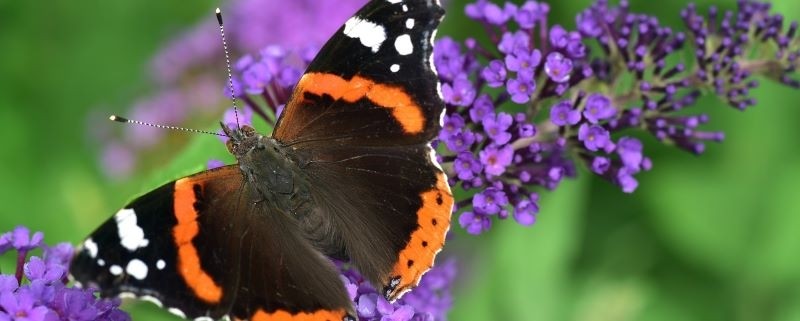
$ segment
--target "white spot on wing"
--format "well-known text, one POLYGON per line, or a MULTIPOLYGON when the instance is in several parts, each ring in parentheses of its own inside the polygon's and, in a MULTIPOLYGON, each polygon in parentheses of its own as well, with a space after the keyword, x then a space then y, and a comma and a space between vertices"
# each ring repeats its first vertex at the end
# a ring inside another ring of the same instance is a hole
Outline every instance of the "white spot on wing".
POLYGON ((148 268, 146 264, 142 261, 138 259, 132 259, 127 265, 125 271, 130 275, 139 280, 142 280, 146 278, 148 273, 148 268))
POLYGON ((399 35, 395 40, 394 44, 395 48, 400 55, 408 55, 412 53, 414 49, 411 41, 411 37, 407 34, 399 35))
POLYGON ((144 301, 150 302, 154 304, 159 307, 161 307, 163 306, 161 301, 158 299, 152 296, 148 295, 144 295, 138 298, 144 301))
POLYGON ((407 12, 408 10, 407 4, 406 6, 405 3, 402 7, 403 12, 407 12))
POLYGON ((117 276, 122 274, 123 270, 119 265, 112 265, 111 267, 110 265, 109 271, 111 274, 117 276))
POLYGON ((386 39, 386 34, 385 29, 381 26, 366 20, 362 20, 356 16, 352 17, 345 23, 344 34, 350 37, 359 39, 362 45, 370 48, 373 53, 377 52, 382 44, 386 39))
POLYGON ((157 269, 162 270, 164 269, 166 265, 165 261, 160 259, 160 260, 157 261, 156 264, 157 269))
POLYGON ((98 265, 102 267, 103 266, 105 266, 106 262, 102 259, 98 259, 97 262, 98 265))
POLYGON ((135 211, 132 209, 122 209, 115 214, 115 218, 117 225, 119 237, 121 241, 121 245, 130 251, 135 251, 136 249, 148 246, 149 240, 145 238, 144 230, 137 225, 137 217, 135 211))
POLYGON ((122 292, 117 295, 120 299, 134 299, 138 297, 133 293, 131 292, 122 292))
POLYGON ((406 20, 405 25, 407 29, 411 29, 413 28, 415 24, 415 20, 412 18, 410 18, 406 20))
MULTIPOLYGON (((428 58, 429 65, 431 70, 436 76, 437 80, 436 84, 437 94, 440 99, 443 99, 443 96, 441 88, 441 83, 438 79, 438 72, 434 63, 433 54, 433 50, 431 50, 431 54, 428 58)), ((438 30, 435 28, 431 34, 430 41, 431 48, 434 49, 434 41, 436 34, 438 30)), ((444 116, 444 109, 442 112, 442 120, 444 116)), ((441 121, 442 126, 443 128, 443 121, 441 121)))
POLYGON ((392 64, 390 67, 390 71, 394 72, 398 72, 400 70, 400 66, 397 64, 392 64))
POLYGON ((168 308, 167 311, 177 316, 185 319, 186 317, 185 313, 179 309, 175 308, 168 308))
POLYGON ((430 144, 428 145, 429 153, 429 157, 432 164, 441 171, 443 171, 437 159, 436 151, 434 150, 430 144))
POLYGON ((395 4, 402 2, 402 0, 386 0, 390 3, 395 4))
POLYGON ((194 319, 196 321, 216 321, 212 318, 207 316, 202 316, 194 319))
POLYGON ((96 257, 98 253, 98 245, 90 238, 89 238, 85 240, 84 244, 83 244, 88 253, 91 258, 96 258, 96 257))

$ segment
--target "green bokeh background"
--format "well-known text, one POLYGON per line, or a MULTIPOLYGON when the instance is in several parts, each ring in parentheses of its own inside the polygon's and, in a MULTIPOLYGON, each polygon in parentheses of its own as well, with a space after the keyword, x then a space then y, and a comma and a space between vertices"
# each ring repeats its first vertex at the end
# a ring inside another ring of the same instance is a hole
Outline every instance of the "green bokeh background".
MULTIPOLYGON (((698 104, 713 117, 707 128, 726 131, 726 143, 711 146, 701 158, 649 142, 645 149, 656 165, 652 172, 641 175, 640 188, 633 196, 621 193, 616 187, 582 172, 579 179, 564 183, 557 191, 544 194, 538 223, 530 229, 502 221, 484 236, 467 236, 459 229, 444 254, 458 257, 462 265, 451 320, 800 320, 800 103, 800 93, 765 81, 755 94, 760 104, 742 114, 706 96, 698 104)), ((0 232, 21 224, 46 232, 46 242, 79 241, 131 197, 173 177, 200 169, 208 157, 225 154, 222 144, 208 144, 209 136, 192 137, 187 149, 169 166, 140 169, 139 175, 121 182, 107 179, 100 171, 96 156, 99 146, 91 146, 87 133, 95 124, 87 121, 87 112, 98 106, 109 106, 109 113, 117 112, 148 91, 147 62, 157 48, 221 4, 211 1, 138 1, 116 2, 89 0, 78 2, 54 1, 0 1, 0 225, 0 232)), ((678 12, 686 1, 631 0, 635 9, 656 15, 665 23, 679 27, 678 12)), ((452 8, 439 34, 462 38, 476 33, 461 14, 462 1, 450 1, 452 8)), ((551 1, 552 20, 573 27, 574 14, 590 1, 551 1)), ((172 320, 176 319, 146 303, 126 305, 137 320, 172 320)), ((800 1, 774 0, 775 10, 794 20, 800 18, 800 1)), ((701 9, 713 3, 730 9, 735 0, 700 0, 701 9)), ((0 265, 5 272, 12 266, 7 256, 0 265)))

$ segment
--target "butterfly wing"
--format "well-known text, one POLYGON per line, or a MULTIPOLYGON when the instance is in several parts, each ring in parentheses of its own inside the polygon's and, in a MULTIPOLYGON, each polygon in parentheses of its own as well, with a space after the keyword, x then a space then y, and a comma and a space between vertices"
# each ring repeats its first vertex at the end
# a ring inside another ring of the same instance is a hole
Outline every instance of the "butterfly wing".
POLYGON ((196 174, 164 185, 136 199, 97 229, 84 243, 73 259, 71 274, 76 281, 84 285, 98 287, 104 296, 135 296, 152 301, 183 317, 217 319, 224 316, 244 320, 325 320, 336 321, 349 318, 352 308, 346 292, 332 264, 310 245, 298 232, 296 221, 289 218, 286 213, 261 200, 244 180, 238 166, 228 166, 196 174))
POLYGON ((275 129, 273 137, 286 144, 303 145, 321 141, 374 146, 424 144, 434 138, 439 129, 444 106, 439 92, 439 85, 432 61, 432 39, 444 12, 435 0, 412 0, 396 1, 376 0, 370 2, 347 21, 323 47, 300 80, 275 129))
POLYGON ((447 181, 436 160, 430 143, 438 134, 444 109, 436 74, 432 64, 432 39, 443 14, 443 10, 435 0, 376 0, 369 3, 347 22, 321 50, 299 82, 272 136, 295 154, 303 172, 313 184, 309 188, 317 206, 317 222, 326 227, 307 226, 328 234, 316 239, 329 240, 322 248, 340 247, 363 274, 382 290, 386 299, 393 300, 418 283, 421 277, 433 264, 435 256, 442 247, 450 222, 453 200, 447 181))

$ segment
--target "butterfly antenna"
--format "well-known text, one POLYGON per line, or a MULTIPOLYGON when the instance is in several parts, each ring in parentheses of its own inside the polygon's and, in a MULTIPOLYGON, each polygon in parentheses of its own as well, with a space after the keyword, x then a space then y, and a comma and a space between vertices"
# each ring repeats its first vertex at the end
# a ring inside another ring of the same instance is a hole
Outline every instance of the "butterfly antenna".
POLYGON ((225 56, 229 88, 231 93, 232 103, 237 126, 238 129, 240 127, 239 123, 238 110, 236 104, 236 95, 234 91, 231 68, 230 58, 227 44, 225 34, 222 16, 220 8, 216 8, 216 16, 219 26, 222 43, 225 56))
POLYGON ((112 121, 123 123, 127 123, 131 124, 142 125, 156 128, 174 130, 205 134, 227 137, 227 135, 219 133, 208 131, 180 127, 163 125, 156 124, 135 120, 129 119, 114 115, 112 115, 108 118, 112 121))

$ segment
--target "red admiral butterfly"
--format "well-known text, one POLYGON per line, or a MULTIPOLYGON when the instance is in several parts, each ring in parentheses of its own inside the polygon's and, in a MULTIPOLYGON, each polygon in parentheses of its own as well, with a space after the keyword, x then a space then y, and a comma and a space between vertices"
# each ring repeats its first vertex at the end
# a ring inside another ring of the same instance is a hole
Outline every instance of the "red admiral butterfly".
POLYGON ((432 59, 432 39, 444 12, 436 0, 372 0, 345 23, 321 50, 301 78, 271 137, 263 136, 250 127, 222 128, 230 138, 227 146, 239 164, 205 171, 168 183, 132 201, 88 237, 72 261, 71 274, 80 284, 98 287, 104 296, 134 296, 153 301, 178 315, 193 319, 276 320, 354 320, 354 311, 339 275, 328 257, 349 261, 390 300, 395 300, 417 284, 443 246, 454 201, 445 176, 430 144, 440 130, 444 107, 432 59))

